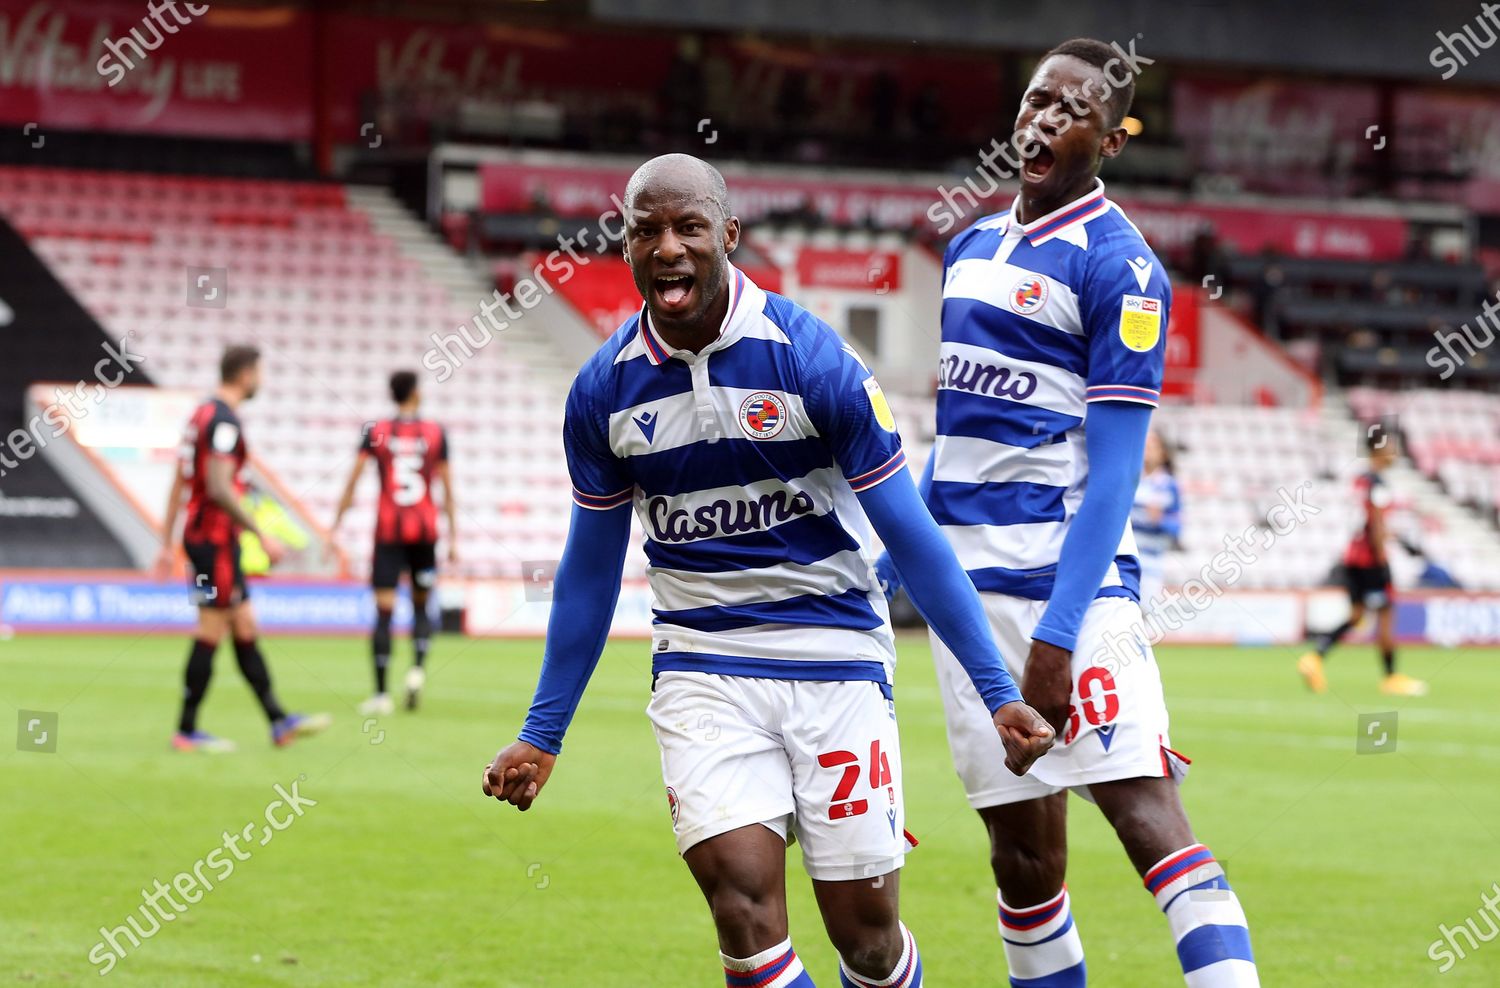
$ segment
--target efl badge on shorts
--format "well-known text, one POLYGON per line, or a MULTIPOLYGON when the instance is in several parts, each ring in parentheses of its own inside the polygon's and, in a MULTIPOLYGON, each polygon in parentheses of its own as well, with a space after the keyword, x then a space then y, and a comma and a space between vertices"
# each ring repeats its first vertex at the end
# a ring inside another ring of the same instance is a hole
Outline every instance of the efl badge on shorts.
POLYGON ((784 430, 787 420, 787 411, 785 401, 781 396, 768 392, 758 392, 747 397, 741 405, 738 418, 741 429, 753 440, 768 440, 774 438, 784 430))
POLYGON ((1119 327, 1120 340, 1131 350, 1137 352, 1148 352, 1155 347, 1161 335, 1162 301, 1157 299, 1127 294, 1123 296, 1119 327))
POLYGON ((1047 281, 1043 278, 1032 275, 1023 278, 1012 288, 1009 298, 1009 304, 1014 311, 1023 315, 1030 315, 1036 313, 1045 305, 1048 295, 1047 281))
POLYGON ((680 808, 678 797, 674 789, 670 786, 665 789, 670 813, 674 826, 678 823, 680 808))
POLYGON ((873 377, 865 379, 863 386, 869 398, 877 422, 886 432, 895 432, 897 427, 895 418, 887 399, 877 381, 873 377))

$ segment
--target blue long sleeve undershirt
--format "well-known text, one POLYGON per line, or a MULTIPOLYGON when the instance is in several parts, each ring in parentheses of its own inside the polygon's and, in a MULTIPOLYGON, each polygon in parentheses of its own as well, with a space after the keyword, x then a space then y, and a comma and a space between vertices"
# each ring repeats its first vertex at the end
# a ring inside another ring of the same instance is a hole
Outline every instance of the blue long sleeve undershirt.
POLYGON ((536 692, 518 739, 555 755, 560 752, 563 738, 604 647, 620 592, 624 561, 630 535, 631 509, 628 504, 601 512, 574 505, 567 542, 555 576, 542 668, 536 692))
POLYGON ((1142 404, 1122 402, 1096 402, 1089 405, 1084 434, 1089 470, 1084 498, 1073 517, 1059 556, 1053 590, 1046 611, 1031 637, 1073 651, 1086 610, 1098 592, 1115 554, 1129 517, 1140 476, 1146 438, 1153 408, 1142 404))
POLYGON ((890 563, 923 618, 963 666, 991 714, 1001 706, 1022 698, 997 650, 977 592, 919 494, 906 469, 858 497, 876 531, 885 544, 890 563))
MULTIPOLYGON (((555 579, 543 664, 534 698, 518 738, 554 755, 560 752, 564 736, 602 652, 616 606, 630 530, 629 505, 605 512, 574 507, 567 543, 555 579)), ((965 668, 990 711, 1022 698, 995 646, 977 593, 916 491, 908 471, 903 471, 857 496, 899 569, 922 576, 908 589, 918 610, 965 668)))

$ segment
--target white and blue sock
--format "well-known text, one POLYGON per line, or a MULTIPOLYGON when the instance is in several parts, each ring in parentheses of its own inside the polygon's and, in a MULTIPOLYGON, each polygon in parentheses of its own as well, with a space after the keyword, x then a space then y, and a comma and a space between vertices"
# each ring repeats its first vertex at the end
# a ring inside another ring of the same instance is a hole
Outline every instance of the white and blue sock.
POLYGON ((1247 921, 1242 908, 1222 869, 1206 846, 1196 843, 1168 855, 1146 872, 1143 882, 1169 921, 1188 988, 1259 988, 1258 972, 1253 957, 1247 921))
POLYGON ((1086 984, 1086 969, 1082 944, 1071 914, 1070 900, 1065 886, 1055 897, 1041 904, 1019 909, 1010 907, 999 897, 999 924, 1012 988, 1083 988, 1086 984))
POLYGON ((775 946, 748 958, 733 958, 720 952, 728 988, 815 988, 814 983, 792 948, 790 938, 775 946))
POLYGON ((871 980, 851 972, 841 958, 840 969, 840 983, 843 988, 921 988, 923 981, 922 962, 914 938, 908 929, 898 921, 903 941, 903 951, 891 974, 882 980, 871 980))

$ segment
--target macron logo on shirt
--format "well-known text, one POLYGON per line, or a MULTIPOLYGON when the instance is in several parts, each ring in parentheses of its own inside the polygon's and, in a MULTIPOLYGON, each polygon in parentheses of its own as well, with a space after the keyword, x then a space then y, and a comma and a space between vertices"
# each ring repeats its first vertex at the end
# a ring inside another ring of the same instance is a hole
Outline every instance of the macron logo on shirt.
POLYGON ((1153 265, 1151 261, 1142 256, 1138 256, 1134 259, 1127 259, 1127 263, 1140 287, 1141 291, 1146 291, 1153 265))
POLYGON ((658 417, 656 412, 646 412, 634 417, 633 420, 640 429, 645 438, 648 445, 653 441, 654 433, 658 417))

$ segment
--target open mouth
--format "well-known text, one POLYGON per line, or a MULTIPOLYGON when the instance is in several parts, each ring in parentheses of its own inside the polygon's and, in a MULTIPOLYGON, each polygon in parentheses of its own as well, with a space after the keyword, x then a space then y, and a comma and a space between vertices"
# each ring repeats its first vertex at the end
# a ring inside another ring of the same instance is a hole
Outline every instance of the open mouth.
POLYGON ((659 302, 663 308, 669 311, 680 310, 686 306, 691 296, 696 283, 695 278, 689 274, 669 274, 656 277, 653 281, 653 286, 659 302))
POLYGON ((1046 145, 1038 143, 1031 147, 1032 154, 1023 166, 1022 171, 1023 178, 1029 182, 1042 182, 1050 172, 1055 162, 1055 158, 1052 151, 1046 145))

